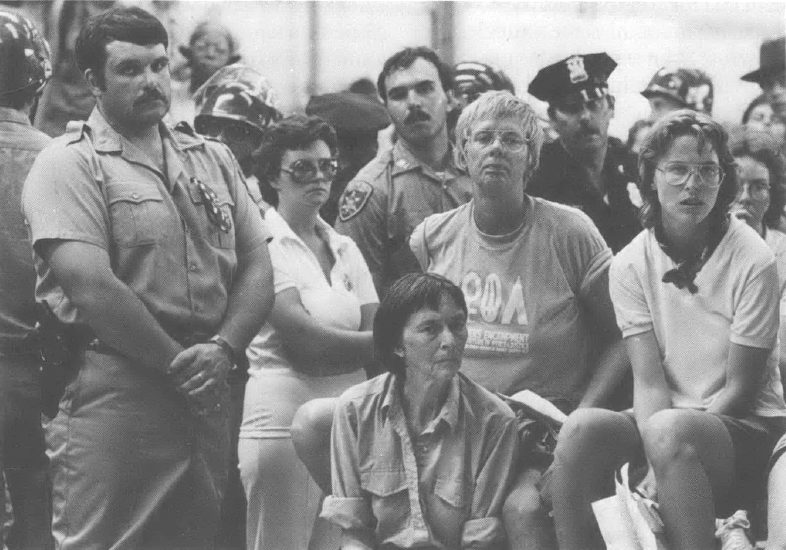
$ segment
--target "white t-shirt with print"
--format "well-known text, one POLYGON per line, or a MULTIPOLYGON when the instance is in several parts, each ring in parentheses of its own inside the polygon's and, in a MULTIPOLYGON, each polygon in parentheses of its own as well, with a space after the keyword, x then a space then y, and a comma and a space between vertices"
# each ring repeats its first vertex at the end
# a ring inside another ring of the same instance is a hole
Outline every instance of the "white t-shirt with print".
POLYGON ((525 223, 513 234, 501 237, 485 235, 476 228, 472 214, 474 201, 448 212, 430 216, 414 230, 410 240, 410 247, 424 270, 444 275, 462 288, 469 311, 469 338, 465 349, 462 372, 488 389, 510 394, 527 388, 547 398, 564 398, 576 405, 586 387, 593 354, 590 338, 590 325, 581 302, 599 288, 606 294, 606 275, 612 254, 589 217, 573 208, 526 196, 525 223))
POLYGON ((786 414, 775 348, 779 323, 779 280, 773 253, 755 231, 738 219, 732 217, 728 231, 696 277, 697 294, 661 281, 664 274, 676 265, 661 249, 652 230, 643 231, 613 259, 610 272, 610 290, 619 326, 625 338, 652 330, 659 346, 673 407, 678 408, 708 409, 724 387, 730 343, 773 350, 769 357, 754 409, 755 413, 762 416, 782 416, 786 414))

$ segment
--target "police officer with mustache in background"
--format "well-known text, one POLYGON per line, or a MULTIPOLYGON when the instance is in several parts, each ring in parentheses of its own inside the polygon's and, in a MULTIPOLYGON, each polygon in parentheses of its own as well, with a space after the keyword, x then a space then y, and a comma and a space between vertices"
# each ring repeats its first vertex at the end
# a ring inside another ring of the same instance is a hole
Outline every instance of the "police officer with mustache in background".
POLYGON ((405 48, 390 57, 385 63, 378 80, 378 89, 392 121, 398 138, 393 147, 367 164, 347 186, 339 202, 339 212, 335 227, 339 233, 350 236, 358 245, 368 265, 380 298, 391 283, 406 273, 420 270, 407 244, 412 230, 429 215, 446 211, 468 202, 471 197, 471 181, 455 169, 448 136, 447 115, 451 100, 452 79, 451 71, 429 47, 405 48))
POLYGON ((618 64, 604 52, 594 54, 574 55, 541 69, 528 88, 529 94, 549 103, 548 112, 551 123, 560 138, 554 142, 545 144, 541 152, 540 165, 526 189, 530 195, 579 208, 591 218, 614 253, 624 247, 641 229, 637 214, 640 201, 637 185, 636 158, 620 140, 608 136, 609 123, 614 114, 614 97, 608 93, 608 78, 618 64))

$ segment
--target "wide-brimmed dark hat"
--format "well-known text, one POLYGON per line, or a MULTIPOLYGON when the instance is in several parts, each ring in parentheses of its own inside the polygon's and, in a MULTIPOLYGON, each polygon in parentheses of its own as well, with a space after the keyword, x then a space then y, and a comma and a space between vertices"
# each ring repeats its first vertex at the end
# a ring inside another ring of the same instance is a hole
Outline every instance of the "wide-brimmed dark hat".
POLYGON ((761 46, 760 51, 760 68, 741 77, 742 80, 756 83, 760 83, 763 76, 784 70, 786 66, 786 37, 781 37, 776 39, 764 41, 761 46))

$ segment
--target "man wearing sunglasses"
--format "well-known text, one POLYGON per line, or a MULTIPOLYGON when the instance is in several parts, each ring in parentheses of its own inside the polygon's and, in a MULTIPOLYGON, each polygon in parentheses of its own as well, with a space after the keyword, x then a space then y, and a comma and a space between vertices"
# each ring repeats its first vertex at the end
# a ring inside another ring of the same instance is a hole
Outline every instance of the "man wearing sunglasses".
POLYGON ((53 487, 53 533, 58 549, 97 550, 111 548, 212 548, 227 471, 229 452, 227 376, 273 307, 273 284, 265 224, 245 188, 238 165, 225 145, 172 129, 161 123, 170 105, 170 82, 167 33, 159 20, 138 7, 111 9, 85 21, 75 44, 76 60, 97 102, 87 122, 70 123, 65 136, 42 151, 26 180, 22 200, 36 257, 37 281, 36 296, 52 309, 73 352, 66 364, 71 376, 47 435, 53 487))
POLYGON ((605 53, 572 56, 541 69, 528 88, 530 94, 549 104, 548 113, 552 125, 559 135, 559 139, 543 146, 539 167, 526 190, 529 194, 578 208, 591 218, 614 253, 624 247, 641 229, 637 214, 638 198, 636 160, 621 141, 608 135, 609 124, 614 114, 614 97, 608 93, 608 77, 616 67, 616 62, 605 53))
POLYGON ((339 202, 339 215, 335 226, 339 233, 350 236, 358 245, 368 265, 380 297, 391 283, 406 273, 420 270, 407 244, 412 230, 429 215, 446 211, 468 202, 471 197, 471 181, 455 169, 448 137, 447 115, 452 93, 451 69, 443 63, 434 51, 426 47, 405 48, 390 57, 385 63, 378 79, 378 89, 393 123, 397 137, 395 145, 367 164, 347 186, 339 202))

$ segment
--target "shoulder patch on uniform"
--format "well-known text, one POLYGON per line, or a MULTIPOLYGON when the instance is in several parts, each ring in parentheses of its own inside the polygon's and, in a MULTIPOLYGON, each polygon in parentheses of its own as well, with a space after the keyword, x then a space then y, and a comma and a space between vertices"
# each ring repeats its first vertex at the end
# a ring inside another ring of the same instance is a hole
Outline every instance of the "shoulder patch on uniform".
POLYGON ((360 212, 364 208, 373 192, 373 188, 369 183, 362 181, 356 181, 350 183, 342 195, 339 206, 339 217, 340 221, 345 222, 349 220, 360 212))

